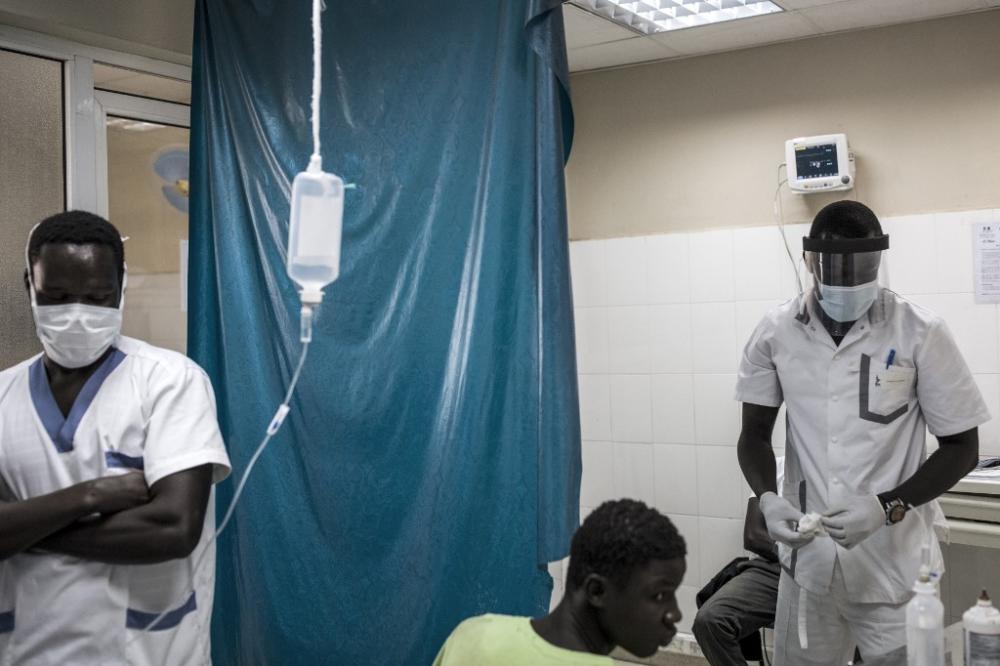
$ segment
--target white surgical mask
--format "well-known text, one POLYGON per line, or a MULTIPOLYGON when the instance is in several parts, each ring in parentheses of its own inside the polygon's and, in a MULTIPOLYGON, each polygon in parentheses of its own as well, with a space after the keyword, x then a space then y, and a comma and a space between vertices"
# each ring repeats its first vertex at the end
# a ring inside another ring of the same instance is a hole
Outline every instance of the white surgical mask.
POLYGON ((40 306, 36 304, 32 294, 32 306, 37 334, 48 357, 60 366, 71 369, 85 367, 97 361, 119 338, 122 322, 122 307, 115 308, 87 305, 78 303, 40 306))
POLYGON ((868 311, 878 295, 879 286, 877 280, 855 286, 834 286, 817 283, 820 294, 819 304, 827 315, 836 322, 853 322, 860 318, 868 311))

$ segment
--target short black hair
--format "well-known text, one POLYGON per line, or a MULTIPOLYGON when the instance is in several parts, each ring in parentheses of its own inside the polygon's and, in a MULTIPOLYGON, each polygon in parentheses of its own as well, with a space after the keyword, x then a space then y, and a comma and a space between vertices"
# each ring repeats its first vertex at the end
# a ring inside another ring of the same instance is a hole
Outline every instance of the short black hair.
POLYGON ((810 238, 834 237, 841 238, 867 238, 883 235, 882 228, 876 215, 872 210, 860 202, 849 200, 842 200, 827 205, 818 212, 812 223, 809 234, 810 238))
POLYGON ((120 285, 124 272, 124 249, 120 232, 108 221, 102 217, 86 211, 74 210, 56 214, 44 219, 34 230, 30 239, 27 252, 29 265, 33 267, 38 260, 43 245, 50 244, 61 244, 65 243, 82 245, 87 244, 104 245, 112 250, 117 266, 120 285))
POLYGON ((627 499, 604 502, 586 518, 572 540, 567 582, 569 587, 579 590, 588 575, 595 573, 607 577, 619 585, 624 585, 635 568, 655 559, 668 560, 686 556, 686 542, 668 517, 639 501, 627 499))

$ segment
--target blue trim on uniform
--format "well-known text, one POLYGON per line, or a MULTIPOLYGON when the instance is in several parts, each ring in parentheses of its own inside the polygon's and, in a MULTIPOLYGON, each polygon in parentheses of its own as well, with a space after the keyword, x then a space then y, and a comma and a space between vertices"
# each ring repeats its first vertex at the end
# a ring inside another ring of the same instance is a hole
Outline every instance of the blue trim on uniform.
POLYGON ((118 451, 105 451, 105 457, 107 468, 124 468, 144 471, 144 458, 141 456, 130 456, 118 451))
POLYGON ((5 633, 9 633, 13 631, 15 627, 15 610, 0 613, 0 634, 5 633))
POLYGON ((66 452, 72 450, 72 442, 67 443, 63 442, 60 436, 60 430, 65 420, 55 400, 50 387, 42 358, 40 357, 29 368, 29 385, 31 397, 36 411, 52 442, 60 452, 66 452))
POLYGON ((108 356, 87 380, 77 396, 70 410, 68 417, 64 417, 52 393, 42 357, 38 358, 29 368, 29 388, 36 411, 52 442, 60 453, 72 451, 76 430, 107 377, 124 361, 126 355, 118 349, 113 349, 108 356))
POLYGON ((160 613, 153 613, 131 609, 127 609, 126 626, 129 629, 139 630, 160 631, 175 628, 185 616, 197 609, 196 596, 193 591, 187 601, 181 606, 173 610, 166 612, 160 620, 154 626, 149 627, 160 615, 160 613))

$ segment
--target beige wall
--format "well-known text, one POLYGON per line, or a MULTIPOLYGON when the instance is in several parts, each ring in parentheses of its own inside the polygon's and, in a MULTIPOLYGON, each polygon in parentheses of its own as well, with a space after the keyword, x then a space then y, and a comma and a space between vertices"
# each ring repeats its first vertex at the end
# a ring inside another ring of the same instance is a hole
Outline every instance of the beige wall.
POLYGON ((866 201, 880 216, 1000 207, 1000 14, 999 10, 959 17, 813 39, 717 55, 576 75, 571 80, 577 131, 567 173, 571 239, 618 237, 696 228, 761 225, 771 222, 777 167, 783 160, 784 141, 795 136, 845 132, 857 157, 858 186, 848 193, 802 196, 782 191, 786 221, 806 221, 827 202, 846 197, 866 201))

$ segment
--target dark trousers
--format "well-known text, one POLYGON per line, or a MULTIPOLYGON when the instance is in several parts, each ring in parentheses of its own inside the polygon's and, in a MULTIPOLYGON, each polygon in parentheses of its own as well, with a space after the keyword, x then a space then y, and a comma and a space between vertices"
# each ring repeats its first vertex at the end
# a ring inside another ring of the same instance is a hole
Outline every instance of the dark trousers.
POLYGON ((741 565, 743 570, 713 594, 700 608, 693 623, 693 632, 708 662, 713 666, 747 666, 740 648, 739 641, 772 624, 775 618, 780 570, 778 564, 760 560, 754 560, 741 565))

